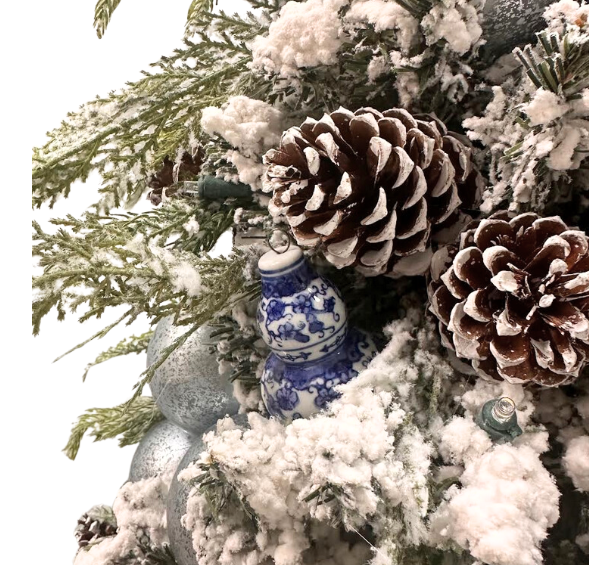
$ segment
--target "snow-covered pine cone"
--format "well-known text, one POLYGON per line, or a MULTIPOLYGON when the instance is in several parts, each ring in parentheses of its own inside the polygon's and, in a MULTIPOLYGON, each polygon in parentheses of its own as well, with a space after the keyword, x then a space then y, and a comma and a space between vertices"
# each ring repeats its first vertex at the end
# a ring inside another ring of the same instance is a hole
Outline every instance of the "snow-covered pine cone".
POLYGON ((117 532, 117 525, 115 517, 111 507, 103 505, 96 505, 78 519, 78 522, 74 532, 80 548, 85 547, 91 543, 105 537, 114 536, 117 532))
POLYGON ((354 112, 341 108, 317 121, 309 118, 299 127, 292 127, 284 133, 279 147, 266 153, 263 161, 267 166, 263 181, 263 191, 274 193, 268 209, 275 218, 284 217, 290 226, 298 244, 304 247, 321 247, 329 261, 338 267, 354 266, 366 276, 424 274, 428 269, 432 254, 431 242, 450 243, 470 219, 463 211, 477 208, 484 184, 472 161, 470 149, 433 116, 414 116, 403 109, 391 109, 382 113, 368 107, 354 112))
POLYGON ((461 235, 459 245, 439 249, 432 259, 429 289, 430 309, 440 321, 440 330, 444 345, 455 351, 458 357, 469 360, 480 376, 516 383, 535 383, 546 386, 558 386, 574 380, 587 362, 589 351, 589 239, 584 232, 569 228, 559 217, 541 218, 532 212, 511 218, 506 212, 499 212, 487 219, 473 222, 461 235))

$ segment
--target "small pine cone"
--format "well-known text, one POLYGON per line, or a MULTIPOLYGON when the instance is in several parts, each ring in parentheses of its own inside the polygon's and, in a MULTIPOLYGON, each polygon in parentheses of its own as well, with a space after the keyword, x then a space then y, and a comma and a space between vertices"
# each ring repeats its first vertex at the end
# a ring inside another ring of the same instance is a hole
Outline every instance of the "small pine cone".
POLYGON ((80 548, 85 547, 91 543, 105 537, 114 536, 117 532, 117 525, 115 517, 111 507, 103 505, 96 505, 78 519, 78 522, 74 533, 80 548))
POLYGON ((176 164, 166 156, 159 171, 152 175, 148 182, 148 187, 152 189, 148 194, 148 197, 155 206, 159 205, 163 200, 164 196, 169 197, 173 196, 176 190, 167 188, 180 181, 195 179, 200 171, 204 157, 204 151, 199 147, 194 155, 184 152, 179 163, 176 164))
POLYGON ((473 222, 461 235, 459 245, 438 249, 432 260, 429 287, 430 309, 439 320, 443 343, 460 357, 468 360, 480 376, 517 383, 534 383, 546 386, 557 386, 573 381, 587 362, 589 351, 589 239, 584 232, 571 229, 558 217, 541 218, 531 212, 511 218, 507 212, 499 212, 484 220, 473 222))
POLYGON ((443 123, 433 116, 414 116, 402 109, 392 109, 381 113, 368 107, 354 112, 341 108, 318 121, 309 118, 299 127, 290 128, 283 134, 279 148, 269 151, 263 159, 267 167, 263 182, 263 191, 274 193, 268 208, 274 218, 285 216, 299 245, 306 247, 321 246, 327 259, 339 268, 353 266, 366 276, 386 274, 394 276, 424 274, 428 269, 432 253, 432 243, 450 243, 470 219, 462 210, 477 208, 484 184, 471 159, 471 149, 446 129, 443 123))

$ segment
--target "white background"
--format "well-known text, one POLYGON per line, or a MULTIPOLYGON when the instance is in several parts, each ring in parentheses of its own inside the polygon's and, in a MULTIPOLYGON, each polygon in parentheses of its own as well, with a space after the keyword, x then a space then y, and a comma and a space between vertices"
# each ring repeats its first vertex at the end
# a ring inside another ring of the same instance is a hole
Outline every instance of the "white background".
MULTIPOLYGON (((0 470, 2 490, 1 563, 59 565, 72 562, 77 545, 72 534, 77 518, 93 504, 110 504, 126 477, 135 446, 119 449, 115 439, 97 443, 85 440, 74 463, 62 454, 72 424, 87 408, 113 406, 129 398, 132 386, 144 367, 144 355, 113 360, 92 369, 85 384, 81 379, 85 366, 102 351, 128 335, 146 330, 146 320, 113 331, 103 340, 94 342, 53 365, 53 359, 117 318, 114 311, 99 320, 78 324, 74 315, 59 323, 54 312, 43 320, 40 337, 30 338, 30 295, 28 291, 30 262, 30 194, 26 188, 30 148, 44 143, 45 132, 57 126, 66 113, 98 94, 105 94, 140 76, 139 71, 180 45, 189 0, 122 0, 103 39, 98 41, 92 26, 95 0, 36 0, 3 9, 2 53, 7 65, 2 72, 2 111, 5 122, 2 142, 3 174, 1 189, 3 259, 0 277, 2 281, 1 370, 2 383, 0 470)), ((48 218, 79 214, 96 200, 97 178, 92 178, 84 185, 76 184, 68 201, 61 201, 52 209, 34 210, 32 217, 48 228, 48 218)), ((222 0, 222 7, 229 11, 240 4, 238 0, 222 0)))

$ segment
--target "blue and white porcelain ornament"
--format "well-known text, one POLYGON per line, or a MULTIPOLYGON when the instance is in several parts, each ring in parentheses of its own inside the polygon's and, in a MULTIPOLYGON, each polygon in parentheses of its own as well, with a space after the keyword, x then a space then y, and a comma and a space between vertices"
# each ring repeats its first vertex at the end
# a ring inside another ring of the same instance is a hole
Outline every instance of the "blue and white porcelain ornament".
POLYGON ((377 351, 374 341, 366 334, 358 330, 348 328, 345 304, 337 288, 329 281, 318 274, 305 259, 300 248, 290 245, 284 252, 270 250, 260 258, 258 265, 262 280, 262 297, 259 304, 257 318, 263 339, 272 351, 267 359, 261 381, 263 400, 270 415, 285 421, 310 416, 319 411, 340 395, 333 389, 338 385, 348 382, 367 366, 377 351))
MULTIPOLYGON (((213 329, 209 326, 203 326, 188 337, 185 343, 170 354, 166 360, 156 371, 150 383, 151 392, 157 405, 166 418, 178 426, 194 434, 201 433, 226 415, 232 415, 238 413, 239 405, 233 394, 233 385, 226 374, 220 375, 215 352, 210 349, 216 342, 212 335, 213 329)), ((189 330, 188 326, 174 326, 171 316, 159 321, 147 350, 147 367, 156 362, 162 351, 189 330)))

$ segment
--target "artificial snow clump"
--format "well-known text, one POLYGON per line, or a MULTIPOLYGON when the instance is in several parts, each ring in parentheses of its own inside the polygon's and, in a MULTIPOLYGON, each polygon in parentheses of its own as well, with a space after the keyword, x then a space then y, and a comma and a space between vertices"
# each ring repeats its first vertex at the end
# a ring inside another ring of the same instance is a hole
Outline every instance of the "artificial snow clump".
MULTIPOLYGON (((202 280, 197 267, 194 254, 175 250, 171 251, 161 246, 160 239, 156 237, 147 241, 143 234, 139 233, 124 247, 129 251, 138 255, 144 264, 150 268, 157 275, 169 273, 172 287, 175 292, 185 291, 189 296, 198 296, 203 289, 202 280)), ((139 276, 135 276, 129 279, 129 284, 144 288, 147 283, 139 276)))
MULTIPOLYGON (((262 563, 270 558, 278 565, 314 565, 324 562, 318 554, 312 532, 330 525, 329 531, 342 526, 350 531, 357 531, 369 523, 377 535, 382 534, 379 544, 420 545, 427 537, 426 517, 429 501, 429 476, 434 447, 428 439, 430 427, 439 426, 438 417, 430 413, 431 406, 423 400, 423 389, 454 372, 436 351, 433 323, 415 331, 415 324, 421 316, 412 309, 404 320, 395 322, 386 330, 392 339, 389 344, 360 375, 340 387, 341 397, 331 403, 327 410, 309 419, 299 419, 286 426, 274 419, 269 420, 254 413, 249 414, 249 429, 226 429, 204 436, 208 449, 201 457, 201 463, 213 463, 236 498, 224 507, 220 515, 215 515, 206 494, 196 486, 189 494, 184 524, 192 532, 194 547, 200 565, 242 565, 262 563), (247 507, 256 515, 256 528, 244 512, 247 507)), ((343 565, 360 563, 347 558, 367 550, 362 542, 349 548, 342 560, 325 561, 325 565, 343 565)), ((202 472, 197 462, 181 472, 180 480, 192 480, 202 472)))
POLYGON ((347 0, 307 0, 303 2, 289 1, 282 7, 276 20, 270 25, 268 36, 258 36, 252 44, 253 68, 287 78, 298 76, 300 68, 321 65, 329 65, 337 63, 337 53, 343 43, 343 33, 338 11, 343 5, 347 4, 347 0))
POLYGON ((344 23, 356 25, 368 24, 373 25, 376 32, 381 32, 387 30, 395 30, 398 47, 402 52, 407 53, 419 42, 419 20, 398 4, 384 0, 357 0, 352 2, 350 8, 344 16, 344 23))
POLYGON ((560 118, 567 112, 568 108, 563 99, 555 93, 539 88, 533 96, 531 101, 525 106, 525 112, 530 120, 530 124, 534 126, 538 125, 547 124, 556 119, 560 118))
POLYGON ((477 425, 472 419, 455 416, 450 422, 443 427, 440 434, 439 451, 445 461, 457 465, 475 461, 492 447, 492 442, 488 434, 477 425))
POLYGON ((544 13, 544 17, 548 23, 547 30, 559 33, 563 33, 565 29, 565 25, 570 26, 579 26, 579 22, 585 22, 589 21, 589 4, 575 0, 560 0, 547 7, 544 13))
POLYGON ((479 458, 467 464, 464 472, 460 479, 463 488, 451 487, 446 494, 447 500, 443 502, 434 514, 431 521, 431 539, 442 547, 448 542, 454 542, 471 553, 474 558, 489 565, 541 565, 543 561, 540 544, 547 535, 547 530, 559 519, 558 505, 559 493, 550 474, 543 466, 536 451, 527 445, 517 446, 507 444, 497 446, 479 458))
POLYGON ((460 55, 464 54, 479 42, 482 32, 477 9, 481 9, 483 3, 464 0, 445 0, 435 4, 422 20, 421 24, 425 30, 428 45, 444 39, 450 49, 460 55))
MULTIPOLYGON (((519 76, 512 73, 502 77, 503 82, 493 86, 493 97, 482 115, 468 118, 463 123, 469 138, 483 143, 487 148, 490 158, 490 188, 485 194, 481 211, 488 212, 498 208, 504 202, 509 202, 509 209, 517 212, 531 210, 541 213, 549 205, 571 200, 574 192, 589 189, 588 175, 574 173, 583 169, 589 150, 589 88, 584 80, 571 81, 576 61, 587 57, 589 52, 588 6, 572 0, 564 0, 549 7, 544 13, 553 46, 549 49, 558 48, 559 65, 565 70, 560 72, 559 85, 554 78, 541 84, 537 77, 530 78, 525 66, 521 65, 519 76)), ((555 55, 546 51, 546 43, 539 41, 536 45, 527 47, 521 58, 534 68, 553 65, 555 55)), ((491 72, 487 77, 490 81, 495 74, 491 72)))
POLYGON ((183 228, 187 233, 189 236, 198 234, 200 227, 199 223, 195 218, 191 218, 191 219, 184 224, 183 223, 183 228))
POLYGON ((564 468, 567 474, 572 480, 575 487, 582 491, 589 492, 589 436, 585 435, 571 439, 567 446, 565 455, 563 459, 564 468))
POLYGON ((243 96, 230 97, 227 103, 220 108, 214 107, 203 108, 201 120, 201 126, 204 132, 212 136, 217 135, 227 142, 233 148, 226 153, 225 158, 234 165, 238 173, 235 178, 225 178, 225 180, 242 182, 251 186, 254 191, 261 187, 260 178, 263 172, 261 157, 267 150, 278 143, 282 130, 281 112, 268 103, 243 96))
POLYGON ((115 536, 103 538, 98 542, 80 550, 76 556, 74 565, 117 565, 132 557, 139 559, 142 555, 142 550, 140 546, 146 544, 150 547, 157 547, 169 543, 167 535, 166 500, 172 476, 172 472, 166 472, 161 475, 135 482, 128 482, 120 489, 114 504, 113 509, 117 522, 118 530, 115 536))

